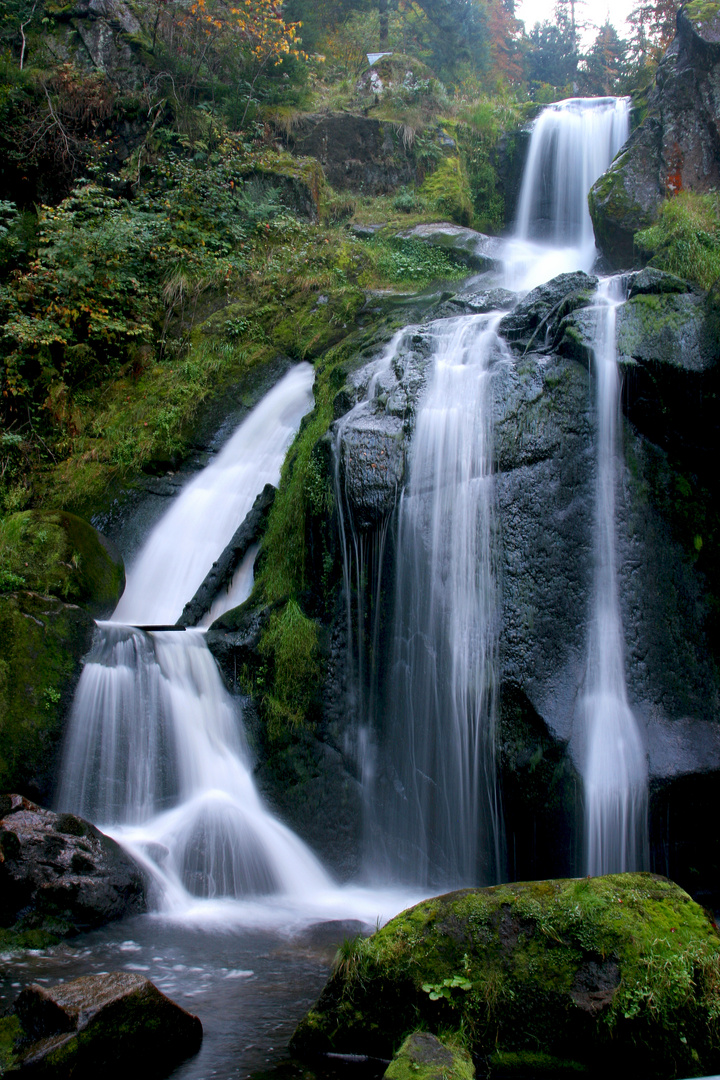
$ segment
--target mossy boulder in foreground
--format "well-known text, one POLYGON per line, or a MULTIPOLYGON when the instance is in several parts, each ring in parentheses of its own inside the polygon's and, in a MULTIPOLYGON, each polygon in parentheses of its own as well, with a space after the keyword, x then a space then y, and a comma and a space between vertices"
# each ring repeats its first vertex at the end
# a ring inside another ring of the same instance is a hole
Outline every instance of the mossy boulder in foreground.
POLYGON ((371 937, 345 950, 315 1007, 306 1015, 293 1036, 292 1047, 301 1057, 335 1051, 390 1057, 408 1033, 419 1027, 435 1032, 459 1031, 486 1075, 523 1075, 536 1057, 588 1076, 614 1069, 649 1077, 672 1077, 716 1072, 720 1066, 720 936, 705 912, 675 884, 657 875, 637 873, 590 879, 542 881, 463 890, 425 901, 398 916, 371 937))

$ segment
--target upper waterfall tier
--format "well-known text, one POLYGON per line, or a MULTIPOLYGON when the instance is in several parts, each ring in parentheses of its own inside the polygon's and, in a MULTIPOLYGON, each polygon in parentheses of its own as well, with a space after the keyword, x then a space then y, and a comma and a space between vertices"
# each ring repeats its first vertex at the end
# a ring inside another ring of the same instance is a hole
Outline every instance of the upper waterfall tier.
MULTIPOLYGON (((141 624, 173 623, 178 619, 187 600, 191 598, 251 507, 254 500, 266 483, 277 485, 283 460, 303 416, 311 409, 314 372, 309 363, 294 366, 261 401, 238 428, 214 461, 188 484, 152 532, 129 573, 127 587, 113 616, 115 622, 141 624)), ((240 595, 233 602, 239 603, 246 597, 240 595)))
POLYGON ((534 125, 521 189, 516 226, 506 254, 506 276, 508 286, 519 290, 531 288, 561 273, 577 269, 590 270, 597 254, 587 200, 590 189, 597 178, 605 172, 628 137, 630 101, 625 98, 571 98, 544 108, 534 125))

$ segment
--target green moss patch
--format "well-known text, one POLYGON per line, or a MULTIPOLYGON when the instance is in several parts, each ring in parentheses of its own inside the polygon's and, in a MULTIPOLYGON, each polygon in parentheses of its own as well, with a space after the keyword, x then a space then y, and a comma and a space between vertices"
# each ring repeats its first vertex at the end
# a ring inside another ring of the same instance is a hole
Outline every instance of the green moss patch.
POLYGON ((0 522, 0 592, 24 587, 68 601, 81 603, 96 615, 109 614, 117 603, 124 587, 125 579, 123 562, 115 550, 91 525, 75 515, 60 511, 44 511, 32 510, 14 514, 0 522))
POLYGON ((49 797, 56 770, 63 721, 80 668, 81 657, 90 649, 94 627, 93 618, 80 608, 46 596, 25 592, 0 596, 0 791, 16 791, 36 799, 49 797))
POLYGON ((596 1071, 620 1066, 658 1077, 717 1071, 720 1060, 720 937, 705 912, 671 881, 649 874, 622 874, 593 879, 543 881, 456 892, 427 901, 399 915, 370 938, 358 943, 351 962, 338 966, 317 1003, 297 1029, 292 1043, 298 1052, 339 1051, 390 1055, 408 1032, 422 1026, 433 1032, 451 1029, 462 1031, 475 1056, 544 1054, 596 1071))

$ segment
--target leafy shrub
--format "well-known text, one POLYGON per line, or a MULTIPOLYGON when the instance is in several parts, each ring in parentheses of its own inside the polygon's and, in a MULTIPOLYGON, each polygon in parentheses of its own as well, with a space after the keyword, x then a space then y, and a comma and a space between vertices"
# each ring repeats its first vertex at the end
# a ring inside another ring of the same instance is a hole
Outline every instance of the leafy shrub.
POLYGON ((459 157, 453 156, 442 160, 435 172, 426 178, 421 189, 423 195, 444 215, 456 223, 467 226, 473 223, 473 210, 467 176, 464 171, 459 157))
POLYGON ((649 257, 650 265, 675 274, 709 290, 720 275, 720 198, 717 193, 699 194, 688 192, 682 192, 663 203, 657 220, 652 226, 635 234, 636 247, 645 257, 649 257))
POLYGON ((277 738, 281 732, 306 724, 311 704, 317 693, 321 674, 318 652, 317 624, 305 616, 295 600, 290 600, 281 611, 273 615, 262 637, 259 648, 262 656, 271 662, 273 671, 272 688, 263 700, 268 713, 270 737, 277 738))

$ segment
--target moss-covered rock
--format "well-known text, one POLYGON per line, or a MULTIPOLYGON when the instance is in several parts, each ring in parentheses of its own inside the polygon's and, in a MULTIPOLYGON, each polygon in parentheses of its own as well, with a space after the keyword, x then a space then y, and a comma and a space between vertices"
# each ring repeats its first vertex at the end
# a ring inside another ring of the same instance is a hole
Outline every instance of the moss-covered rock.
POLYGON ((428 1032, 415 1032, 407 1038, 385 1072, 383 1080, 473 1080, 475 1072, 471 1057, 465 1048, 439 1040, 436 1036, 428 1032))
POLYGON ((110 614, 123 590, 125 578, 123 562, 113 546, 84 520, 66 512, 33 510, 14 514, 0 522, 0 790, 13 790, 42 800, 50 797, 64 718, 71 702, 82 658, 90 647, 94 625, 93 617, 110 614))
POLYGON ((80 670, 81 657, 90 649, 94 627, 92 616, 76 605, 32 592, 19 591, 12 594, 0 596, 0 790, 14 790, 34 798, 47 799, 52 791, 64 720, 80 670))
POLYGON ((421 1026, 433 1032, 461 1029, 475 1056, 498 1064, 498 1075, 528 1073, 527 1055, 548 1055, 592 1074, 612 1069, 661 1077, 714 1072, 720 1064, 720 937, 706 913, 672 882, 651 874, 622 874, 593 879, 543 881, 460 891, 428 900, 399 915, 369 939, 358 940, 352 952, 346 949, 318 1002, 297 1028, 291 1046, 301 1055, 333 1051, 391 1055, 408 1032, 421 1026))
MULTIPOLYGON (((101 1072, 115 1077, 134 1067, 147 1078, 166 1076, 172 1067, 199 1049, 203 1033, 199 1018, 189 1013, 159 991, 149 980, 135 973, 120 971, 82 977, 48 988, 33 983, 20 993, 14 1007, 16 1024, 12 1049, 20 1070, 34 1076, 50 1076, 58 1080, 94 1076, 101 1072)), ((10 1027, 5 1039, 14 1033, 10 1027)))
POLYGON ((25 588, 71 602, 82 604, 91 614, 100 617, 111 613, 124 589, 125 575, 122 558, 112 544, 83 519, 63 511, 30 510, 11 515, 0 522, 0 587, 25 588))

